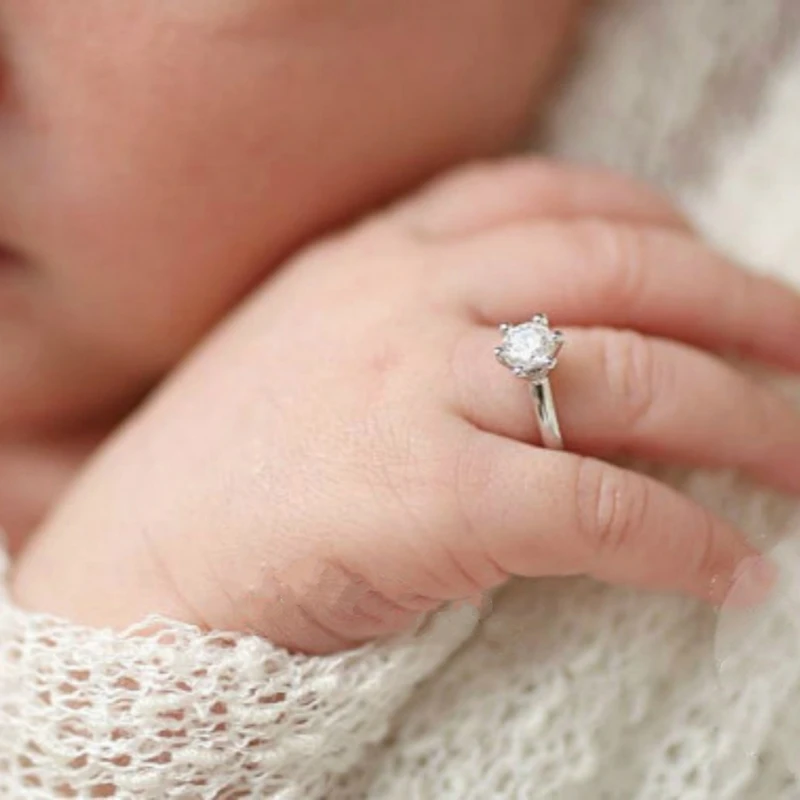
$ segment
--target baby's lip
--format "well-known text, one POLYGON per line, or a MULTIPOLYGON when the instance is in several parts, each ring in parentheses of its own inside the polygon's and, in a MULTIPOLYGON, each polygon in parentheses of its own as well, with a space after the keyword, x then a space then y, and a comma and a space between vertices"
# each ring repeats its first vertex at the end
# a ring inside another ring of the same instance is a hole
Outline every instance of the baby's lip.
POLYGON ((24 279, 28 274, 27 269, 29 262, 22 252, 13 247, 0 242, 0 319, 6 320, 12 317, 24 316, 28 313, 30 300, 29 281, 24 279))
POLYGON ((25 260, 24 257, 20 251, 13 247, 4 243, 0 243, 0 268, 18 268, 22 266, 25 260))
POLYGON ((7 243, 0 241, 0 279, 6 284, 10 281, 14 281, 27 275, 31 262, 27 255, 20 249, 7 243))

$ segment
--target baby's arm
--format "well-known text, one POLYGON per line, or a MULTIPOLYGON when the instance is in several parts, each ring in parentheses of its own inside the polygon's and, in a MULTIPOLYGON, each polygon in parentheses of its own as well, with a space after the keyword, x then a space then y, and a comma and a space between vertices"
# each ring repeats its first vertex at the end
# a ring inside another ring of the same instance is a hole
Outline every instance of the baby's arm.
MULTIPOLYGON (((15 568, 14 591, 21 604, 91 624, 125 625, 153 612, 214 628, 254 631, 283 646, 315 652, 335 650, 412 625, 419 615, 490 589, 509 577, 581 574, 650 588, 677 590, 721 603, 753 551, 740 535, 687 498, 651 479, 598 459, 626 454, 670 462, 737 468, 785 490, 800 490, 800 419, 784 401, 712 355, 729 350, 799 369, 800 301, 791 291, 741 271, 704 246, 663 199, 619 176, 527 160, 464 170, 348 232, 305 251, 222 328, 103 452, 15 568), (521 321, 542 310, 567 331, 567 345, 552 379, 568 453, 542 450, 527 390, 497 365, 491 351, 500 342, 497 323, 521 321)), ((755 558, 748 595, 752 601, 769 583, 769 571, 755 558)))

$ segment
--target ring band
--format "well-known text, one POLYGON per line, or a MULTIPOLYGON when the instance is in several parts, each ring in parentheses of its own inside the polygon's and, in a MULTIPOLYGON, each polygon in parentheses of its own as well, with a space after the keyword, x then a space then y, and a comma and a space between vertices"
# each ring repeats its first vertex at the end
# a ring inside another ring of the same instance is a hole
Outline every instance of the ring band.
POLYGON ((566 339, 561 331, 551 329, 548 318, 543 314, 537 314, 528 322, 518 325, 503 324, 499 327, 503 337, 503 343, 495 349, 495 356, 500 363, 512 371, 515 376, 528 381, 543 444, 546 448, 563 451, 564 445, 557 414, 549 375, 558 363, 558 356, 566 339))
POLYGON ((550 449, 563 450, 564 445, 554 401, 552 390, 549 379, 545 378, 541 383, 531 383, 531 391, 534 401, 534 405, 544 446, 550 449))

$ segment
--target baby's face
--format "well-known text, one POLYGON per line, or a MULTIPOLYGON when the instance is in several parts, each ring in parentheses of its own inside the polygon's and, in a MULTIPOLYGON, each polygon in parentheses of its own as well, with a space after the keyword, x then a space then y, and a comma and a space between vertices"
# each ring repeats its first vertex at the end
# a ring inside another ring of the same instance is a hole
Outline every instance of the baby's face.
POLYGON ((153 381, 292 247, 333 223, 456 160, 497 150, 523 127, 526 111, 561 39, 572 0, 3 0, 0 18, 0 432, 20 431, 22 426, 63 421, 132 395, 153 381))

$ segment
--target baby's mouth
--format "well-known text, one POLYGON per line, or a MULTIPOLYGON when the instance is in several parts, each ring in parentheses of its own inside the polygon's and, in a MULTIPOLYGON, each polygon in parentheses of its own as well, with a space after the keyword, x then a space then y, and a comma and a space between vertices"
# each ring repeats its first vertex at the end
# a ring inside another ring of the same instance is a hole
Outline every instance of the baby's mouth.
POLYGON ((23 253, 13 247, 0 243, 0 321, 19 315, 27 308, 29 296, 28 285, 29 263, 23 253))
POLYGON ((13 247, 0 243, 0 270, 13 269, 21 269, 24 262, 24 259, 21 253, 13 247))

